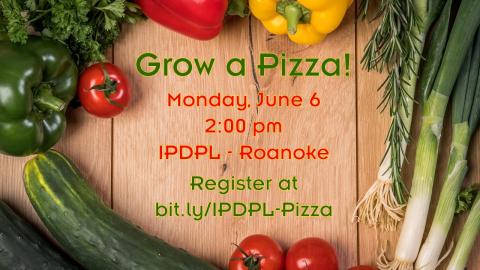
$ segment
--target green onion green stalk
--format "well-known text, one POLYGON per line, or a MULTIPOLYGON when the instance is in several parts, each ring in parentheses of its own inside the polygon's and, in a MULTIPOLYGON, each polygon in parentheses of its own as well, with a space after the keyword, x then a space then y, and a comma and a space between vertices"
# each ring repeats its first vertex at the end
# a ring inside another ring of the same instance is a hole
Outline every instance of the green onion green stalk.
POLYGON ((477 30, 480 24, 480 0, 463 0, 460 5, 458 13, 448 40, 444 55, 431 92, 424 104, 422 124, 415 159, 415 166, 410 197, 407 207, 405 218, 393 260, 389 260, 383 252, 378 259, 378 265, 381 270, 412 269, 420 248, 427 220, 435 177, 439 148, 440 139, 443 128, 443 123, 449 99, 467 54, 474 41, 477 30))
POLYGON ((463 228, 455 249, 453 254, 448 265, 447 270, 462 270, 466 269, 470 254, 474 245, 476 239, 480 230, 480 195, 478 195, 470 211, 470 213, 463 228))
POLYGON ((440 256, 452 224, 457 205, 457 198, 459 194, 467 172, 467 154, 471 139, 478 127, 480 100, 480 86, 479 82, 480 58, 480 35, 477 35, 475 43, 475 49, 469 52, 455 87, 452 107, 453 113, 452 123, 453 127, 453 134, 446 178, 444 182, 435 214, 428 236, 421 249, 415 265, 415 269, 422 270, 433 270, 438 266, 440 256))

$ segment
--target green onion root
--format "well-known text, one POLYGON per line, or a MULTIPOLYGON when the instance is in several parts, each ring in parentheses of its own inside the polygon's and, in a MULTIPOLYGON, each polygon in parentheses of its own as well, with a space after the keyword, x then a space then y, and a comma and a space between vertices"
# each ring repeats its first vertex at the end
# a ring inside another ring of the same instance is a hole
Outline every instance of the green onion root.
POLYGON ((398 202, 393 189, 393 182, 390 176, 388 167, 392 161, 387 150, 387 154, 380 167, 377 180, 374 183, 365 194, 363 198, 359 202, 355 210, 355 215, 354 219, 371 227, 378 227, 383 231, 395 231, 399 223, 403 218, 405 205, 398 202), (387 170, 382 169, 387 167, 387 170))
POLYGON ((394 261, 393 263, 389 261, 385 254, 387 253, 383 249, 380 255, 377 259, 377 265, 379 269, 397 270, 413 270, 413 266, 412 264, 408 262, 394 261))

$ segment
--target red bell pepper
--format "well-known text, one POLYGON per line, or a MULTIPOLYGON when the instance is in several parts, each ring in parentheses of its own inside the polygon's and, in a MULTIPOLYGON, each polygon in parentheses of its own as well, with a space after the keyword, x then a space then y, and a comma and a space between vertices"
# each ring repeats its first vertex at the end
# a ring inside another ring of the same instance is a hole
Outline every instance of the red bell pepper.
POLYGON ((137 0, 143 11, 147 16, 158 23, 178 32, 191 37, 202 40, 207 40, 216 37, 222 29, 226 11, 229 4, 228 0, 137 0))

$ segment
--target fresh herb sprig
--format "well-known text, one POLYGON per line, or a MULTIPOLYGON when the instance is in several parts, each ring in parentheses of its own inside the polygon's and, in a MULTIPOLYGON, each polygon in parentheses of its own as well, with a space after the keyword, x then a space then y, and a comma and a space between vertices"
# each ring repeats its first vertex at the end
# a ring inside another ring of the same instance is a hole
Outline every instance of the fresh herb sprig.
POLYGON ((105 50, 118 38, 122 23, 135 23, 144 18, 140 8, 134 3, 124 0, 29 0, 25 1, 15 0, 0 0, 0 31, 7 32, 10 40, 16 43, 26 43, 29 34, 34 33, 57 40, 66 44, 70 49, 80 69, 91 63, 105 60, 105 50))
MULTIPOLYGON (((387 137, 388 147, 385 158, 391 159, 391 163, 388 169, 391 176, 393 183, 395 197, 401 205, 406 202, 405 195, 405 187, 401 174, 401 169, 405 153, 404 145, 410 138, 408 123, 405 123, 405 118, 409 118, 411 113, 410 104, 414 98, 408 89, 408 85, 405 80, 411 76, 416 76, 416 62, 415 55, 419 54, 418 41, 415 33, 419 26, 419 19, 412 0, 401 1, 389 0, 383 0, 379 5, 376 16, 383 16, 379 25, 366 45, 361 62, 365 70, 382 72, 385 70, 389 73, 380 88, 385 88, 380 106, 383 109, 389 108, 389 112, 392 119, 387 137)), ((368 8, 371 4, 369 0, 363 0, 361 5, 363 9, 362 14, 366 15, 368 8)))

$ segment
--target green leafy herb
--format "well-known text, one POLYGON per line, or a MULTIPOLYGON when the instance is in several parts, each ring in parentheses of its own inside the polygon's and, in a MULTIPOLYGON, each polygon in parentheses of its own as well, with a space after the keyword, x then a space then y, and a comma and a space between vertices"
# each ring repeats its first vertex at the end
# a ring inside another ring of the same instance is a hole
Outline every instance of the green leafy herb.
POLYGON ((119 37, 121 24, 126 23, 133 24, 145 18, 137 4, 124 0, 28 0, 24 1, 16 0, 0 0, 0 31, 6 32, 11 41, 17 43, 25 43, 29 34, 39 34, 62 42, 69 47, 79 67, 83 68, 91 63, 105 60, 104 52, 119 37))
MULTIPOLYGON (((379 5, 375 17, 382 17, 381 21, 365 48, 364 55, 361 61, 363 68, 369 71, 375 70, 381 72, 385 70, 389 73, 380 88, 384 88, 382 101, 380 105, 382 109, 389 109, 389 113, 392 119, 391 125, 386 140, 388 144, 383 161, 389 164, 387 173, 393 182, 393 193, 397 202, 403 205, 406 201, 405 195, 406 189, 401 174, 406 148, 410 138, 410 119, 412 115, 412 106, 415 93, 415 82, 422 47, 421 36, 423 32, 419 33, 420 25, 418 15, 420 11, 416 9, 413 0, 401 1, 382 0, 379 5)), ((366 12, 371 4, 368 0, 361 1, 362 16, 366 16, 366 12)))
POLYGON ((455 212, 456 216, 464 213, 470 210, 473 205, 474 202, 478 193, 478 187, 476 186, 472 186, 466 188, 459 193, 457 197, 457 206, 455 212))
POLYGON ((15 0, 1 0, 0 5, 3 15, 0 20, 1 24, 0 29, 8 33, 10 39, 15 42, 25 43, 27 36, 27 19, 22 14, 22 9, 19 3, 15 0))

